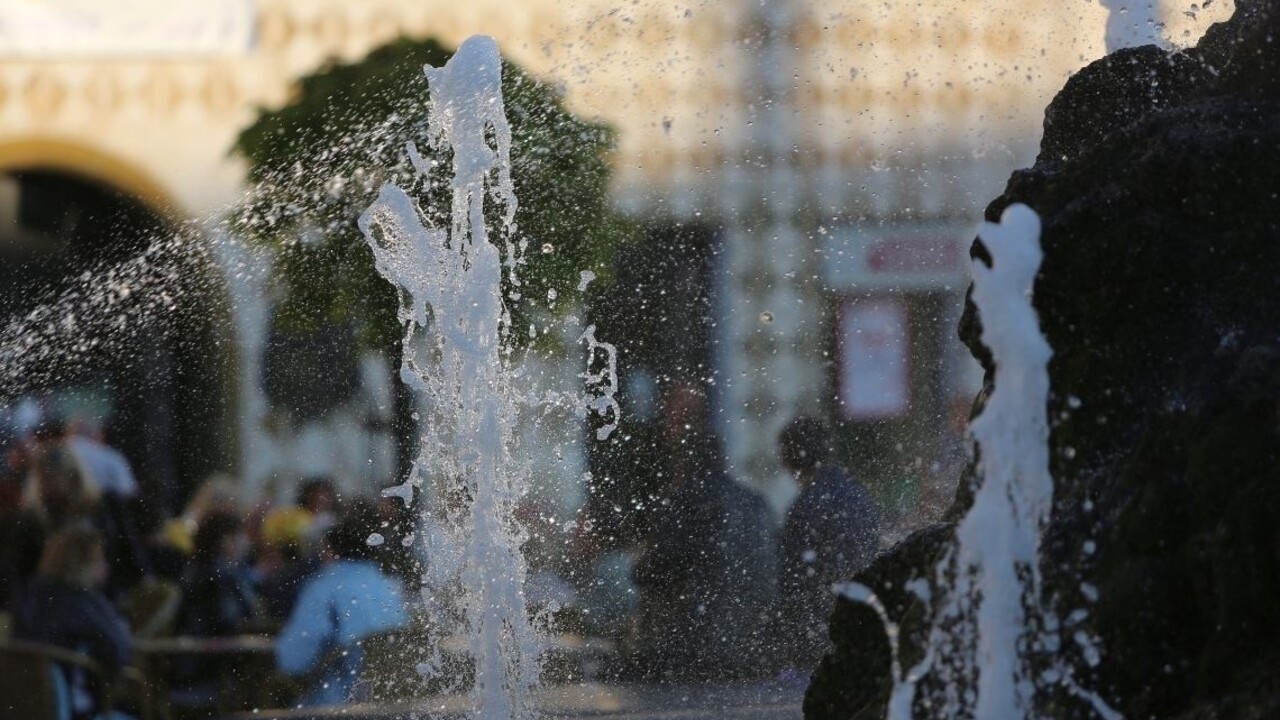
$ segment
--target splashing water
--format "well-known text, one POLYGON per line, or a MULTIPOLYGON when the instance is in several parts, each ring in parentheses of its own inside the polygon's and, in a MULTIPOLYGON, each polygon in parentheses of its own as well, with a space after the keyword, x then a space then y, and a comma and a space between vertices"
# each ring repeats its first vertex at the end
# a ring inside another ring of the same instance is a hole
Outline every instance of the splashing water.
POLYGON ((1021 649, 1026 626, 1025 603, 1038 606, 1040 582, 1038 555, 1040 532, 1052 505, 1053 483, 1049 470, 1047 407, 1049 384, 1047 365, 1053 353, 1040 330, 1030 294, 1042 259, 1039 216, 1020 203, 1005 210, 999 224, 985 223, 979 233, 992 258, 992 267, 973 264, 973 299, 982 317, 982 343, 990 349, 997 368, 996 386, 980 416, 970 426, 981 453, 980 472, 983 479, 969 511, 959 525, 954 553, 955 580, 940 616, 944 620, 974 613, 976 634, 973 660, 977 672, 974 716, 995 720, 1031 717, 1034 703, 1034 686, 1021 649))
MULTIPOLYGON (((419 457, 407 483, 386 493, 408 498, 427 472, 443 484, 444 538, 428 552, 459 552, 463 585, 469 593, 461 602, 476 667, 472 698, 476 718, 509 720, 533 717, 528 696, 538 677, 538 648, 522 593, 526 569, 519 550, 522 532, 512 516, 526 479, 512 450, 518 397, 505 349, 510 320, 500 292, 505 267, 508 282, 518 284, 519 247, 512 241, 516 203, 510 176, 510 130, 504 114, 499 48, 492 39, 480 36, 467 40, 443 68, 426 67, 431 107, 428 140, 433 148, 452 151, 454 176, 451 228, 426 227, 416 204, 402 189, 387 184, 358 223, 374 253, 378 271, 401 290, 400 318, 406 329, 401 376, 422 398, 429 410, 419 457), (486 197, 498 204, 503 251, 490 240, 486 219, 486 197)), ((428 168, 412 143, 408 154, 420 173, 428 168)), ((428 577, 427 594, 438 591, 428 577)))
MULTIPOLYGON (((887 710, 887 720, 910 720, 917 684, 933 663, 933 648, 928 649, 924 658, 903 675, 899 652, 899 626, 891 621, 884 605, 871 589, 855 581, 836 585, 834 591, 846 599, 866 605, 874 611, 883 625, 890 648, 890 668, 892 687, 887 710)), ((928 602, 928 584, 917 581, 910 587, 920 599, 928 602)))
POLYGON ((25 391, 53 383, 63 371, 92 362, 94 358, 126 353, 128 349, 174 329, 177 306, 197 300, 206 289, 190 278, 212 262, 205 247, 195 242, 190 228, 183 228, 154 237, 133 257, 111 264, 102 264, 82 272, 70 285, 23 315, 0 322, 0 401, 11 400, 25 391))
POLYGON ((618 427, 621 412, 619 403, 615 397, 618 388, 617 351, 613 344, 597 340, 595 333, 596 329, 595 325, 589 325, 579 338, 577 342, 586 344, 587 360, 587 368, 580 376, 586 383, 589 394, 584 399, 584 406, 609 421, 596 430, 597 440, 607 440, 618 427), (601 368, 593 371, 593 367, 601 368))
POLYGON ((979 473, 982 479, 970 509, 958 526, 955 545, 937 566, 936 584, 943 592, 929 634, 924 659, 904 676, 897 660, 898 631, 871 590, 855 583, 837 587, 837 592, 878 612, 891 643, 894 685, 888 709, 888 720, 910 720, 916 684, 925 672, 934 671, 945 693, 941 718, 975 717, 984 720, 1025 720, 1039 716, 1036 707, 1036 680, 1058 684, 1085 701, 1105 720, 1122 718, 1097 695, 1080 687, 1073 678, 1070 663, 1061 654, 1060 622, 1042 603, 1039 558, 1040 533, 1051 511, 1054 487, 1049 465, 1047 407, 1050 385, 1047 367, 1052 354, 1031 301, 1034 280, 1042 260, 1039 216, 1024 204, 1007 207, 999 224, 984 223, 978 234, 991 257, 991 266, 974 262, 972 296, 982 320, 982 342, 991 352, 997 370, 995 388, 981 414, 970 426, 980 452, 979 473), (1037 676, 1027 662, 1030 653, 1049 653, 1045 669, 1037 676))

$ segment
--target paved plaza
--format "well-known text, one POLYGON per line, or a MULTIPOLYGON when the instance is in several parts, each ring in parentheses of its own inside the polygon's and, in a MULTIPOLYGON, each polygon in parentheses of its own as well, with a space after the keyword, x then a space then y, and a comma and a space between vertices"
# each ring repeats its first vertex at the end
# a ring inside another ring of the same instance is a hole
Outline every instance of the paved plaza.
MULTIPOLYGON (((606 718, 614 720, 797 720, 802 717, 803 688, 797 684, 758 683, 691 686, 634 684, 615 685, 589 684, 556 687, 538 693, 538 704, 545 718, 606 718)), ((472 717, 465 697, 450 697, 417 701, 410 704, 358 704, 329 709, 316 708, 287 711, 248 713, 235 716, 236 720, 327 720, 331 718, 370 720, 452 720, 472 717)))

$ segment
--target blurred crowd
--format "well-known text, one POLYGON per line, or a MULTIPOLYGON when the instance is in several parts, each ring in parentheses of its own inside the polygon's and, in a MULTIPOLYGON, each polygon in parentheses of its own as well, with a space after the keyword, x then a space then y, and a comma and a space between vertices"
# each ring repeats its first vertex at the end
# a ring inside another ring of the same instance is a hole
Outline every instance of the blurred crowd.
POLYGON ((604 494, 589 498, 581 513, 573 557, 596 562, 585 574, 590 583, 609 584, 609 558, 622 559, 622 569, 611 574, 635 596, 611 631, 620 641, 620 661, 625 675, 652 681, 722 681, 782 676, 803 683, 828 647, 826 623, 834 603, 833 584, 849 580, 872 561, 880 546, 882 511, 866 488, 851 477, 835 459, 830 433, 823 422, 803 415, 792 420, 775 439, 780 460, 796 480, 799 492, 779 525, 761 495, 732 479, 719 438, 711 427, 706 389, 690 384, 673 384, 663 399, 664 417, 655 445, 661 460, 648 471, 656 478, 655 489, 644 501, 623 510, 604 494))
MULTIPOLYGON (((212 477, 198 487, 179 515, 150 518, 128 462, 90 423, 43 423, 9 448, 0 489, 0 600, 11 637, 83 652, 111 671, 135 664, 138 648, 158 638, 271 637, 274 671, 290 681, 283 703, 326 706, 350 700, 361 675, 361 641, 432 619, 442 606, 432 594, 441 559, 427 556, 433 522, 398 497, 343 498, 329 478, 301 481, 293 504, 245 503, 233 477, 212 477)), ((531 605, 560 619, 552 631, 610 636, 616 647, 607 672, 618 678, 676 682, 761 678, 813 668, 825 647, 832 583, 848 579, 871 560, 878 547, 878 511, 869 493, 833 462, 823 423, 799 417, 777 439, 780 455, 802 490, 779 528, 760 497, 731 479, 714 435, 680 419, 701 411, 700 396, 673 395, 661 486, 648 511, 648 531, 633 545, 611 544, 607 525, 584 515, 566 526, 527 503, 516 509, 526 531, 530 576, 524 589, 531 605), (612 568, 608 557, 625 560, 612 568)), ((172 655, 163 665, 165 702, 178 709, 218 706, 229 678, 217 658, 200 652, 172 655)), ((72 672, 66 677, 76 719, 97 715, 95 678, 72 672)))
MULTIPOLYGON (((292 506, 247 505, 239 499, 235 479, 215 476, 199 486, 182 512, 172 518, 150 518, 127 460, 87 424, 45 422, 8 449, 0 491, 0 602, 10 638, 54 645, 85 654, 111 671, 133 662, 136 642, 162 637, 223 638, 254 634, 275 636, 276 663, 283 674, 301 678, 290 701, 315 705, 346 700, 352 673, 325 655, 355 640, 405 625, 410 607, 405 590, 415 584, 420 560, 410 545, 399 543, 375 549, 367 540, 374 531, 409 527, 409 511, 398 498, 341 500, 333 482, 323 477, 302 481, 292 506)), ((194 708, 214 707, 227 679, 217 661, 191 653, 173 658, 166 668, 167 703, 194 708)), ((68 680, 74 718, 95 716, 96 679, 74 672, 68 680)))

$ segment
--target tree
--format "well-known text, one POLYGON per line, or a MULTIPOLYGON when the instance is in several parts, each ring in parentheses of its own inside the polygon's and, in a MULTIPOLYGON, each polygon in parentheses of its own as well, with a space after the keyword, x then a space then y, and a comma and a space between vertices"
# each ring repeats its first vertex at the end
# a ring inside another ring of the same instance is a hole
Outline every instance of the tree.
MULTIPOLYGON (((417 196, 432 222, 446 224, 449 216, 448 156, 426 148, 427 89, 423 65, 442 66, 453 53, 436 41, 399 39, 353 64, 331 64, 300 81, 294 99, 280 110, 266 110, 238 137, 233 151, 248 159, 253 195, 233 224, 237 234, 272 246, 284 294, 276 314, 282 326, 304 334, 326 327, 354 327, 360 345, 381 349, 394 348, 399 340, 395 290, 376 274, 371 253, 356 226, 356 218, 372 202, 383 183, 392 182, 417 196), (440 172, 422 178, 410 165, 404 147, 412 140, 440 172)), ((513 137, 512 176, 519 203, 515 241, 528 247, 520 291, 504 289, 514 328, 525 328, 532 320, 574 305, 582 269, 603 275, 614 248, 630 231, 624 219, 608 207, 606 157, 614 138, 609 128, 571 116, 554 87, 536 80, 511 62, 503 62, 503 93, 513 137)), ((512 332, 512 339, 528 338, 526 333, 512 332)))

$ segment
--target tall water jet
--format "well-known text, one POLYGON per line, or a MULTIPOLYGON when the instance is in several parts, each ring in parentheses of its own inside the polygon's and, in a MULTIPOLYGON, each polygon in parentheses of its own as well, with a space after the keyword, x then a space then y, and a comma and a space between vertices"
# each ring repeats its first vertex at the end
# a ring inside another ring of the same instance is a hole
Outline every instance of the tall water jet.
MULTIPOLYGON (((399 317, 405 329, 401 378, 419 393, 428 411, 419 454, 407 483, 387 492, 408 498, 429 477, 442 485, 444 535, 426 551, 431 555, 452 555, 460 561, 464 624, 470 635, 476 674, 472 694, 477 718, 509 720, 531 717, 528 695, 538 676, 537 645, 522 592, 526 569, 519 548, 521 533, 513 514, 526 482, 513 448, 518 398, 506 346, 510 320, 502 295, 503 279, 518 286, 519 245, 512 241, 517 203, 510 178, 510 134, 501 93, 501 60, 496 41, 480 35, 467 40, 442 68, 426 67, 430 99, 428 141, 434 149, 452 152, 452 225, 444 229, 427 224, 415 201, 401 188, 386 184, 358 223, 375 255, 377 270, 401 291, 399 317), (491 240, 486 215, 495 217, 501 247, 491 240)), ((421 174, 429 170, 412 142, 406 151, 421 174)))
MULTIPOLYGON (((996 369, 994 388, 970 428, 977 448, 979 483, 968 511, 956 528, 955 543, 937 565, 935 583, 940 595, 923 660, 904 676, 897 664, 897 632, 873 594, 856 583, 844 589, 845 596, 876 608, 889 633, 894 658, 893 687, 888 712, 889 720, 910 720, 915 685, 926 672, 933 672, 942 692, 942 717, 993 720, 1027 720, 1038 717, 1037 693, 1047 685, 1058 685, 1089 703, 1098 715, 1109 720, 1120 718, 1099 696, 1077 685, 1065 656, 1058 618, 1043 602, 1039 544, 1053 504, 1054 482, 1050 472, 1048 406, 1050 387, 1048 364, 1053 352, 1041 330, 1031 294, 1042 259, 1040 217, 1028 206, 1014 203, 1003 212, 1000 223, 984 223, 978 233, 990 263, 974 260, 972 298, 982 320, 982 343, 989 350, 996 369)), ((928 603, 927 587, 915 582, 910 589, 928 603)), ((1078 632, 1075 643, 1090 646, 1091 639, 1078 632)))
MULTIPOLYGON (((979 483, 968 511, 956 527, 955 542, 934 569, 938 600, 921 661, 904 674, 898 659, 899 631, 872 590, 856 582, 836 588, 845 598, 868 605, 876 612, 890 641, 892 689, 887 709, 887 720, 911 720, 917 682, 932 673, 934 695, 930 698, 942 718, 977 718, 983 720, 1029 720, 1038 717, 1037 694, 1048 685, 1058 685, 1086 702, 1105 720, 1120 718, 1100 697, 1077 684, 1064 654, 1058 618, 1043 602, 1039 544, 1052 507, 1054 486, 1049 464, 1049 362, 1053 352, 1041 329, 1031 296, 1042 259, 1039 216, 1027 205, 1013 204, 1003 212, 1000 223, 984 223, 978 233, 990 261, 974 260, 972 298, 982 320, 982 340, 996 367, 995 386, 970 428, 977 448, 979 483)), ((928 606, 932 596, 927 583, 916 579, 905 587, 928 606)), ((1092 639, 1077 632, 1076 644, 1091 646, 1092 639)))
MULTIPOLYGON (((1027 665, 1030 614, 1040 615, 1039 535, 1052 506, 1053 482, 1049 469, 1047 404, 1050 387, 1047 366, 1053 352, 1040 330, 1031 300, 1034 281, 1042 259, 1039 216, 1026 205, 1013 205, 1004 212, 999 223, 984 223, 979 233, 991 264, 974 260, 972 298, 982 317, 982 341, 992 354, 997 370, 995 389, 970 428, 978 449, 980 482, 969 510, 956 528, 955 543, 936 566, 938 602, 922 660, 904 675, 899 660, 899 632, 873 591, 857 582, 835 588, 844 598, 870 606, 883 624, 890 646, 892 688, 887 709, 887 720, 911 720, 917 684, 929 672, 940 687, 941 717, 992 720, 1025 720, 1035 717, 1035 684, 1032 669, 1027 665)), ((927 605, 931 598, 927 583, 915 580, 906 587, 927 605)))
POLYGON ((999 225, 985 222, 979 234, 991 257, 991 267, 973 264, 973 299, 983 319, 982 341, 990 350, 997 367, 996 386, 981 413, 970 425, 980 453, 979 466, 982 479, 971 508, 959 525, 953 558, 954 582, 938 621, 972 623, 971 670, 976 674, 973 716, 994 720, 1032 717, 1035 687, 1025 662, 1026 608, 1039 606, 1039 540, 1052 503, 1053 484, 1049 469, 1047 408, 1049 385, 1047 367, 1052 352, 1040 330, 1030 294, 1043 256, 1039 243, 1039 216, 1023 204, 1007 208, 999 225))

